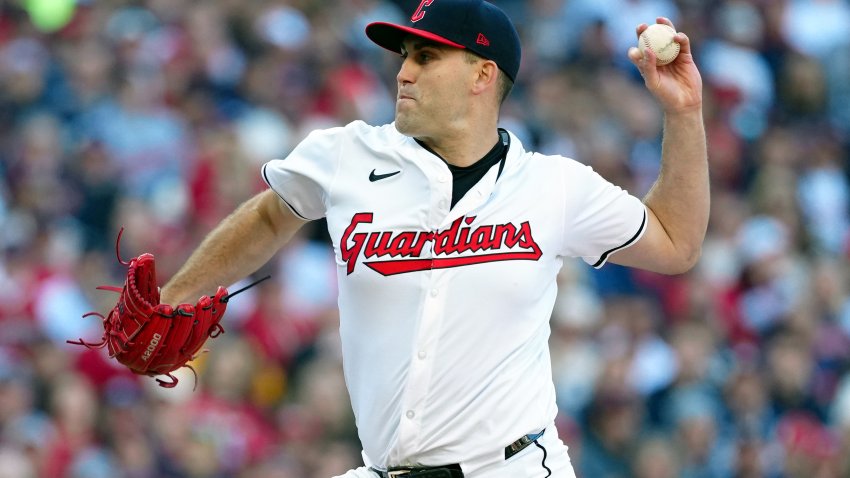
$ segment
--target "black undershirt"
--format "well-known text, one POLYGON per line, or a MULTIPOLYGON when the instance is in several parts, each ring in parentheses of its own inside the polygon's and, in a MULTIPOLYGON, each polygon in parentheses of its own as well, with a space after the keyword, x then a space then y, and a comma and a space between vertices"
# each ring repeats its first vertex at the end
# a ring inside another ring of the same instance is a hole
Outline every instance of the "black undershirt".
MULTIPOLYGON (((504 129, 499 128, 499 139, 490 151, 484 155, 481 159, 469 166, 465 167, 456 166, 446 163, 453 176, 453 182, 451 207, 454 207, 467 192, 496 164, 505 159, 509 146, 509 137, 507 133, 504 129)), ((442 157, 417 139, 416 142, 429 151, 445 161, 442 157)))

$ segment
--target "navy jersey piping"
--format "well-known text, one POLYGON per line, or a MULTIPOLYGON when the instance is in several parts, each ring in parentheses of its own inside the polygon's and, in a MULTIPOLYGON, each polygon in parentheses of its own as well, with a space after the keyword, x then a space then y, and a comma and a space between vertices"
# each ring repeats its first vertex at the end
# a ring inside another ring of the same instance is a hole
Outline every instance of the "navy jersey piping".
POLYGON ((599 260, 595 263, 594 263, 592 267, 597 268, 601 267, 606 261, 609 255, 630 245, 636 241, 641 235, 645 228, 647 219, 647 214, 645 208, 644 211, 643 218, 640 226, 634 236, 627 241, 623 244, 607 251, 603 253, 599 260))

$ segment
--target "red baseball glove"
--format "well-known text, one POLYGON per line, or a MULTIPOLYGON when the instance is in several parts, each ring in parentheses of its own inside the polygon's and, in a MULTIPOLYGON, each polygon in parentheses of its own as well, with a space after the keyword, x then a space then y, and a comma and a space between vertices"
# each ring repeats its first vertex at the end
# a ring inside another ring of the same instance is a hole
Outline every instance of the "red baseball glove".
MULTIPOLYGON (((160 304, 160 295, 156 280, 154 255, 145 253, 127 262, 123 261, 118 253, 118 261, 129 267, 123 288, 102 285, 97 289, 116 292, 120 294, 117 304, 105 317, 97 312, 89 312, 84 317, 95 315, 103 320, 104 333, 99 343, 91 343, 81 340, 67 342, 92 348, 108 347, 110 358, 115 358, 135 373, 152 376, 163 375, 169 377, 170 381, 156 379, 160 386, 168 388, 176 386, 178 379, 170 373, 185 366, 195 371, 186 363, 194 358, 208 337, 216 337, 225 331, 220 323, 230 296, 224 287, 219 287, 214 296, 202 296, 195 305, 181 304, 175 307, 167 304, 160 304)), ((118 243, 121 235, 119 231, 118 243)))

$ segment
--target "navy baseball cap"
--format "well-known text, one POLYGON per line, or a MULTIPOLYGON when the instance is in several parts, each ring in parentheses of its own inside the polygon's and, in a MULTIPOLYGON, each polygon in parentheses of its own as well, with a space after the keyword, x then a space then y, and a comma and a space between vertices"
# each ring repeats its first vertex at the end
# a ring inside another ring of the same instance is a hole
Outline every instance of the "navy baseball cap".
POLYGON ((405 25, 382 22, 370 23, 366 28, 366 35, 376 44, 393 52, 401 53, 402 39, 411 34, 442 44, 471 51, 485 58, 494 61, 514 82, 518 73, 521 57, 521 49, 519 36, 512 22, 503 11, 491 3, 480 0, 417 0, 409 3, 415 8, 405 25))

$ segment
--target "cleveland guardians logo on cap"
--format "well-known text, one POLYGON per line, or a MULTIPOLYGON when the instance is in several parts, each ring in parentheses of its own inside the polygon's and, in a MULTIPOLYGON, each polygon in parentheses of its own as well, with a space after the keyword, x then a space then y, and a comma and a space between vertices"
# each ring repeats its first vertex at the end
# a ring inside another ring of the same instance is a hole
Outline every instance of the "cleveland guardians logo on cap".
POLYGON ((422 0, 419 6, 411 17, 411 22, 415 23, 422 19, 426 15, 425 9, 432 4, 436 0, 422 0))
POLYGON ((385 22, 373 22, 366 26, 366 35, 377 44, 391 51, 401 53, 401 45, 410 34, 440 44, 455 48, 467 49, 484 58, 494 61, 514 82, 519 69, 521 57, 521 48, 519 36, 512 22, 503 11, 491 3, 483 0, 422 0, 408 4, 412 8, 416 6, 405 25, 385 22))

